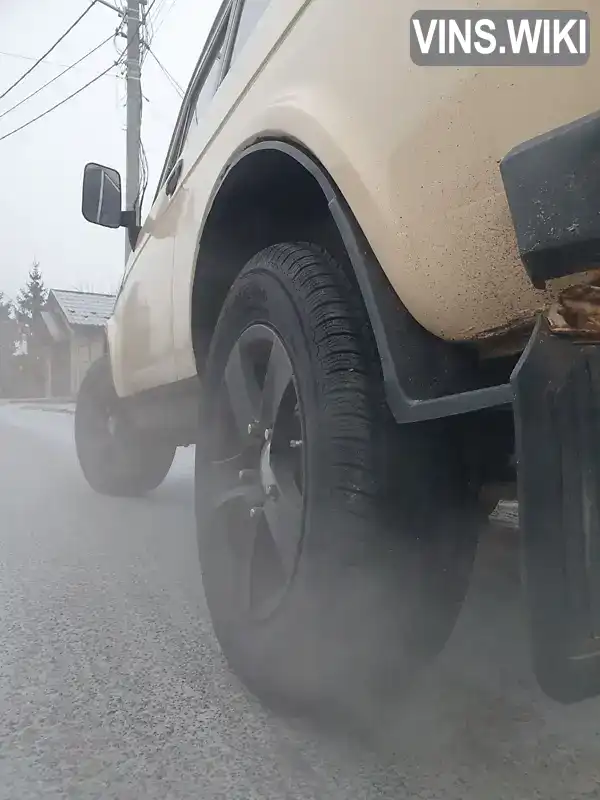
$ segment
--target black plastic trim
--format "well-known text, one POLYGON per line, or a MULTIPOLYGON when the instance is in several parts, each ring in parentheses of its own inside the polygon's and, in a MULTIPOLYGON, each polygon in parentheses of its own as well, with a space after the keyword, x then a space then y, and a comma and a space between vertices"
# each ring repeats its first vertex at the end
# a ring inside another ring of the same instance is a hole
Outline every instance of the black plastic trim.
POLYGON ((438 339, 417 323, 398 299, 345 200, 324 168, 314 157, 295 142, 269 138, 250 143, 231 160, 216 186, 207 210, 208 215, 219 189, 233 168, 243 159, 260 150, 276 150, 293 158, 311 174, 320 186, 346 249, 371 322, 381 362, 388 403, 397 422, 401 424, 442 418, 510 404, 512 400, 512 390, 509 384, 481 388, 481 379, 472 355, 458 345, 438 339))
POLYGON ((516 233, 521 258, 534 285, 543 287, 547 280, 585 271, 600 266, 600 113, 596 113, 539 136, 516 147, 501 161, 501 172, 516 233))
POLYGON ((540 685, 549 696, 561 702, 574 702, 600 693, 600 464, 597 456, 600 446, 600 423, 597 412, 600 389, 600 345, 552 335, 545 320, 540 318, 530 341, 513 373, 515 426, 518 463, 519 517, 523 537, 527 591, 529 602, 534 668, 540 685))

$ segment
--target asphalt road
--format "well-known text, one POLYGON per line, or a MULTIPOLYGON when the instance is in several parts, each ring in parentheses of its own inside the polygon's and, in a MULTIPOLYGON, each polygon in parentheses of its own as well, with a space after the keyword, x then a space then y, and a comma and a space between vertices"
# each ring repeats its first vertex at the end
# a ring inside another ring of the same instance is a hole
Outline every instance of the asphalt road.
POLYGON ((529 672, 525 624, 511 535, 488 536, 482 546, 473 589, 447 651, 403 707, 374 736, 372 749, 327 738, 298 723, 291 724, 265 713, 228 671, 215 642, 202 593, 193 528, 191 450, 181 452, 164 486, 144 500, 112 500, 93 495, 80 476, 73 451, 71 416, 48 411, 0 405, 0 800, 76 798, 234 800, 365 800, 369 798, 465 800, 600 798, 600 701, 564 708, 544 699, 529 672))

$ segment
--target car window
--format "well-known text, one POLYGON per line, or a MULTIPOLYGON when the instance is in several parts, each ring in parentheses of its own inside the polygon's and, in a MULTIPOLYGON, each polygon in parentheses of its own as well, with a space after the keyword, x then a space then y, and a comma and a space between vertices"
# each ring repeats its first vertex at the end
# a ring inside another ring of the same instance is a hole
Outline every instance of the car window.
POLYGON ((222 71, 222 64, 225 53, 226 34, 231 17, 232 0, 224 0, 223 7, 227 12, 220 14, 214 26, 214 35, 209 35, 211 42, 201 55, 182 105, 178 119, 169 148, 167 159, 164 165, 158 185, 156 195, 157 197, 177 160, 180 156, 186 142, 190 128, 198 125, 218 86, 222 71))
POLYGON ((195 102, 193 114, 190 123, 192 125, 197 125, 201 119, 205 110, 209 104, 217 88, 221 71, 224 53, 224 35, 221 40, 219 49, 214 55, 212 63, 208 69, 206 76, 200 88, 195 102))
POLYGON ((244 0, 236 34, 236 37, 232 53, 232 63, 244 46, 266 9, 270 4, 271 0, 244 0))

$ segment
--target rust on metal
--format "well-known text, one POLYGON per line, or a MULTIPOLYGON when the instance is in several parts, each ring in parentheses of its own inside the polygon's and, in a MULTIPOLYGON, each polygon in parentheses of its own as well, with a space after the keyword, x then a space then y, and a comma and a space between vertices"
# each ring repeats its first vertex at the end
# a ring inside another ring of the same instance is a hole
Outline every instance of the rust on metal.
POLYGON ((594 284, 570 286, 561 293, 558 300, 549 310, 547 316, 550 329, 557 334, 600 341, 600 284, 594 284))

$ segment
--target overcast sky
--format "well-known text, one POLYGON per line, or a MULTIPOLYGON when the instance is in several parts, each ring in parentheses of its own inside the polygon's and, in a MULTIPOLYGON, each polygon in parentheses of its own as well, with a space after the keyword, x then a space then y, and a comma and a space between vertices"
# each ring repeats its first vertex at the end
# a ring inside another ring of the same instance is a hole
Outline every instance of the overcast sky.
MULTIPOLYGON (((82 169, 87 161, 95 161, 119 168, 124 178, 125 146, 125 83, 115 70, 74 99, 30 127, 0 142, 2 185, 0 192, 0 290, 13 298, 21 286, 34 259, 39 261, 47 287, 99 291, 116 291, 123 268, 124 232, 99 228, 85 222, 80 214, 82 169)), ((34 62, 64 31, 89 4, 88 0, 0 0, 0 94, 34 62)), ((174 78, 185 88, 221 0, 157 0, 152 13, 156 32, 151 48, 174 78)), ((146 197, 146 210, 160 172, 180 104, 180 97, 149 54, 143 69, 144 118, 143 139, 150 166, 150 183, 146 197)), ((0 101, 0 115, 109 36, 120 22, 116 13, 98 4, 54 52, 29 77, 0 101)), ((112 40, 76 68, 25 104, 0 119, 0 137, 69 95, 111 64, 118 56, 112 40)), ((117 39, 119 53, 126 41, 117 39)))

